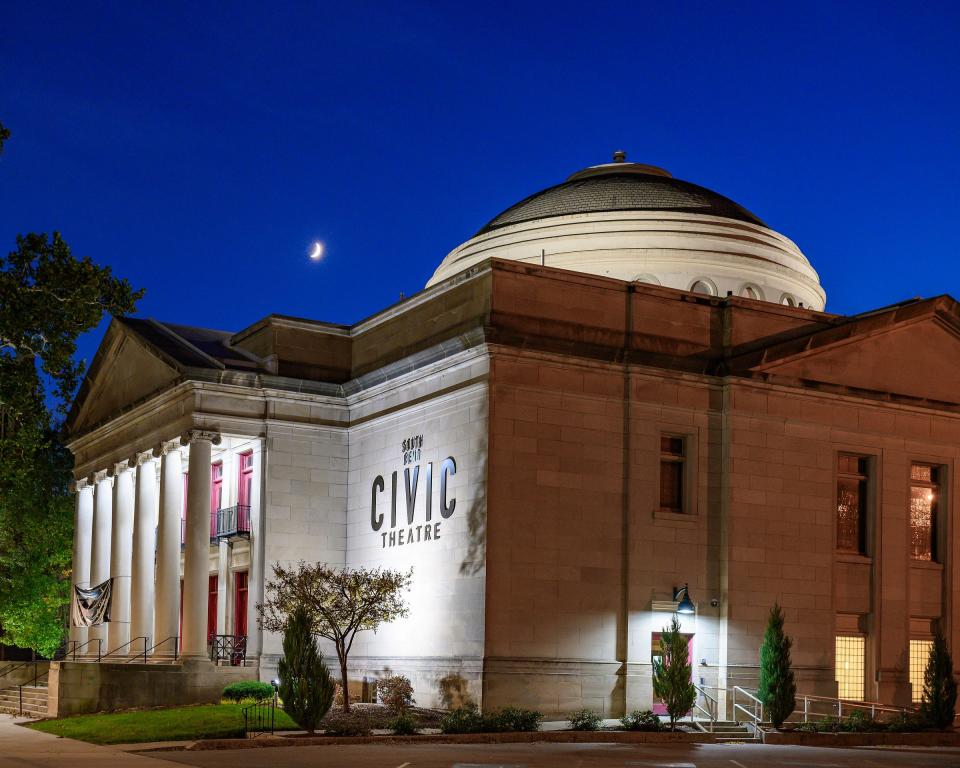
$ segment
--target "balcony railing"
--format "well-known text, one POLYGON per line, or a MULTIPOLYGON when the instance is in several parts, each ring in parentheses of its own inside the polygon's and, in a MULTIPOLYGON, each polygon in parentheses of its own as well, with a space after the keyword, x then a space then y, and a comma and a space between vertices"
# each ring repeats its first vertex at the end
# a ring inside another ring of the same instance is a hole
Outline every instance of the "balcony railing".
POLYGON ((210 659, 216 663, 225 662, 232 666, 244 666, 245 662, 247 639, 247 635, 219 635, 213 634, 208 639, 208 644, 210 648, 210 659))
POLYGON ((216 538, 249 537, 250 533, 250 505, 234 505, 236 506, 216 510, 216 538))

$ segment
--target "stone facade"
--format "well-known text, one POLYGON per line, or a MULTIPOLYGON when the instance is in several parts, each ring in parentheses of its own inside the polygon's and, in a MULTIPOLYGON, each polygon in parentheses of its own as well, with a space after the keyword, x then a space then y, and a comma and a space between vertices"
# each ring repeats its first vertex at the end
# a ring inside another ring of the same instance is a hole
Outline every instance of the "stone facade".
POLYGON ((864 638, 863 699, 909 704, 909 642, 930 637, 931 621, 941 620, 955 649, 960 639, 957 517, 960 399, 955 388, 960 309, 949 297, 909 302, 851 318, 736 297, 725 298, 496 259, 480 263, 350 328, 272 316, 236 334, 127 320, 114 321, 70 419, 78 480, 193 429, 221 435, 211 457, 223 457, 224 487, 237 487, 237 455, 251 445, 254 477, 248 536, 221 539, 210 547, 205 567, 217 580, 217 630, 229 635, 236 612, 230 578, 248 572, 248 659, 263 680, 274 676, 280 637, 259 634, 254 614, 272 563, 308 560, 347 566, 414 568, 409 617, 358 638, 351 655, 351 678, 361 696, 370 680, 389 671, 411 676, 419 704, 437 704, 451 687, 488 707, 515 703, 553 715, 588 706, 610 715, 651 707, 653 637, 674 615, 676 588, 687 584, 697 610, 681 622, 690 639, 696 681, 709 689, 756 684, 758 646, 771 604, 783 604, 801 691, 835 696, 837 635, 864 638), (863 552, 837 551, 838 455, 863 457, 868 487, 863 552), (910 475, 914 462, 938 469, 937 555, 928 561, 911 558, 910 475), (676 509, 664 508, 662 437, 681 439, 683 500, 676 509))

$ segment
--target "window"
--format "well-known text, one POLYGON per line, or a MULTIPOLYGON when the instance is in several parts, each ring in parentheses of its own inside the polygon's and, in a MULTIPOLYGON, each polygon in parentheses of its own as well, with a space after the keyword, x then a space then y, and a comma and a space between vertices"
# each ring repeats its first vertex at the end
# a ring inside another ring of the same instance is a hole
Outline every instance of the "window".
POLYGON ((915 463, 911 465, 910 502, 910 527, 911 555, 913 559, 936 562, 938 558, 937 547, 937 517, 940 486, 939 469, 931 465, 915 463))
POLYGON ((691 286, 689 290, 692 292, 702 294, 713 296, 715 292, 711 285, 704 280, 696 280, 691 286))
POLYGON ((209 575, 208 580, 208 608, 207 631, 207 645, 212 644, 213 638, 217 633, 217 613, 218 599, 219 579, 218 575, 209 575))
POLYGON ((866 511, 868 468, 868 459, 864 457, 840 454, 838 458, 837 491, 837 551, 866 554, 866 511))
POLYGON ((909 675, 912 688, 912 701, 917 704, 922 700, 925 671, 930 652, 933 646, 933 640, 915 640, 911 639, 909 643, 909 675))
POLYGON ((759 288, 753 285, 747 284, 742 287, 740 291, 740 296, 746 298, 754 300, 762 300, 763 298, 762 294, 759 288))
POLYGON ((234 635, 247 635, 247 610, 248 588, 248 571, 238 571, 235 575, 234 629, 234 635))
POLYGON ((841 635, 836 637, 836 679, 838 683, 838 698, 861 701, 864 697, 864 664, 865 642, 863 636, 855 636, 841 635))
POLYGON ((238 489, 238 504, 244 506, 249 506, 252 495, 253 475, 253 451, 239 454, 238 489))
POLYGON ((685 512, 684 483, 685 455, 685 438, 681 437, 662 435, 660 451, 660 495, 659 506, 661 511, 676 513, 681 513, 685 512))
POLYGON ((790 307, 796 307, 796 301, 792 295, 788 294, 784 294, 781 298, 781 304, 790 307))
POLYGON ((217 536, 217 512, 222 508, 223 492, 223 466, 222 462, 217 462, 211 465, 211 485, 210 508, 210 534, 212 538, 217 536))

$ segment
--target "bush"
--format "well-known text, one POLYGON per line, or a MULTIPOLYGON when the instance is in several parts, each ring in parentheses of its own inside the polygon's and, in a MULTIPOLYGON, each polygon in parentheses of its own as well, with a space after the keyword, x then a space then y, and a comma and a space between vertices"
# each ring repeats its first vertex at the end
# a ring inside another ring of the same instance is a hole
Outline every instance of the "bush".
POLYGON ((925 730, 929 728, 929 723, 923 715, 919 713, 912 713, 902 712, 890 722, 887 725, 887 730, 891 732, 916 732, 925 730))
POLYGON ((311 619, 305 608, 297 607, 289 616, 282 639, 283 656, 278 660, 279 693, 283 703, 283 710, 302 728, 312 734, 332 705, 335 691, 335 684, 319 650, 312 629, 311 619))
POLYGON ((467 705, 448 712, 441 720, 440 727, 441 732, 447 734, 461 734, 482 732, 484 728, 484 719, 475 705, 467 705))
POLYGON ((415 735, 418 733, 417 720, 408 711, 404 710, 397 717, 389 726, 395 735, 415 735))
POLYGON ((248 681, 242 681, 230 684, 223 689, 222 698, 234 702, 240 702, 245 700, 262 701, 268 700, 272 698, 274 694, 274 687, 269 683, 252 680, 248 681))
POLYGON ((872 718, 865 712, 861 710, 854 710, 841 722, 839 726, 841 730, 855 733, 874 732, 882 730, 886 727, 872 718))
POLYGON ((958 688, 953 673, 953 664, 942 628, 938 622, 924 674, 924 685, 920 710, 927 723, 943 731, 954 723, 958 688))
POLYGON ((414 704, 412 683, 408 678, 402 675, 394 675, 377 680, 376 689, 378 701, 391 712, 398 715, 403 713, 414 704))
MULTIPOLYGON (((344 703, 343 690, 341 685, 338 681, 335 685, 334 700, 334 705, 343 709, 344 703)), ((349 697, 349 704, 357 703, 359 699, 356 695, 352 694, 349 697)))
POLYGON ((513 707, 506 707, 483 716, 483 732, 534 732, 539 730, 543 717, 541 713, 536 711, 513 707))
POLYGON ((796 705, 795 697, 796 689, 794 674, 791 667, 791 651, 792 641, 784 632, 784 613, 779 604, 775 603, 769 614, 768 622, 760 652, 760 676, 757 696, 763 702, 764 710, 775 728, 779 729, 787 718, 793 713, 796 705))
POLYGON ((635 711, 623 717, 620 721, 623 728, 630 731, 645 731, 656 732, 661 731, 665 728, 659 717, 650 710, 643 711, 635 711))
POLYGON ((601 729, 602 725, 602 717, 596 713, 586 709, 582 709, 571 714, 569 721, 569 726, 571 730, 580 731, 596 731, 601 729))
POLYGON ((366 718, 362 716, 354 716, 349 718, 340 719, 325 726, 325 735, 330 736, 370 736, 372 731, 370 725, 366 718))

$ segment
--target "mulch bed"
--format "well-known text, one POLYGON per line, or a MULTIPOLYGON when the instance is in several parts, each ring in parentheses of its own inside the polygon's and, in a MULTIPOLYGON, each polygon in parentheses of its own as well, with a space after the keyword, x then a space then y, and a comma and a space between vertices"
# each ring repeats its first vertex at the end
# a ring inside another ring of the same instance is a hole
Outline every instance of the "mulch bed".
MULTIPOLYGON (((350 713, 345 713, 341 707, 335 706, 331 708, 320 724, 319 729, 349 724, 364 725, 371 729, 388 729, 397 716, 382 705, 366 703, 352 703, 350 713)), ((421 728, 437 728, 445 713, 441 710, 437 710, 417 707, 412 707, 408 710, 421 728)))

